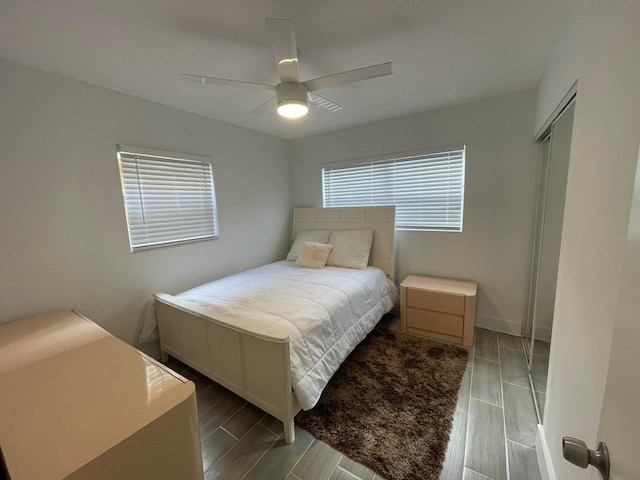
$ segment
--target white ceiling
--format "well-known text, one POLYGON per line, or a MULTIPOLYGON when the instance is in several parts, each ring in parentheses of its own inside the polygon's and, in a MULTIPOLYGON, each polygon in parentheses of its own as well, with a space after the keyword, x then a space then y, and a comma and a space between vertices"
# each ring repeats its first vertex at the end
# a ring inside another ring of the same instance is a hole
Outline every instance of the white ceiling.
POLYGON ((560 30, 567 19, 570 0, 160 0, 1 0, 0 5, 0 58, 37 68, 283 138, 292 139, 537 87, 560 30), (186 82, 180 77, 183 72, 263 83, 277 84, 278 78, 264 22, 267 17, 291 18, 295 21, 301 81, 383 62, 393 61, 393 75, 324 90, 317 93, 345 107, 339 114, 313 110, 302 120, 284 120, 271 110, 259 116, 246 114, 270 97, 270 93, 186 82))

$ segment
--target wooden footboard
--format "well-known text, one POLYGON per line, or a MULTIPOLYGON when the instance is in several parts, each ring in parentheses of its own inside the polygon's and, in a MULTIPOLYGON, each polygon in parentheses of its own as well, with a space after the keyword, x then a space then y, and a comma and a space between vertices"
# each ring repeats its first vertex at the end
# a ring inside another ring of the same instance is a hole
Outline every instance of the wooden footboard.
POLYGON ((155 294, 155 306, 160 338, 160 345, 164 361, 168 353, 283 422, 286 444, 294 442, 294 416, 300 410, 291 387, 289 341, 287 332, 275 326, 256 327, 235 318, 212 318, 196 305, 166 294, 155 294))

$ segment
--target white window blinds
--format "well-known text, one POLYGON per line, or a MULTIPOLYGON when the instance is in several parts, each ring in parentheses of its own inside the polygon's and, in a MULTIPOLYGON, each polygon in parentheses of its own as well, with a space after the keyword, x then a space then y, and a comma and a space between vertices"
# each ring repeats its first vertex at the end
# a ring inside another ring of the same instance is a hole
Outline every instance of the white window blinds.
POLYGON ((396 205, 396 230, 427 230, 462 231, 464 194, 465 160, 465 147, 455 150, 372 161, 360 162, 345 166, 332 166, 323 168, 323 202, 325 207, 385 205, 396 205))
POLYGON ((131 251, 217 238, 218 234, 215 193, 211 163, 152 154, 148 154, 149 150, 125 151, 121 148, 118 154, 122 187, 130 240, 131 251))

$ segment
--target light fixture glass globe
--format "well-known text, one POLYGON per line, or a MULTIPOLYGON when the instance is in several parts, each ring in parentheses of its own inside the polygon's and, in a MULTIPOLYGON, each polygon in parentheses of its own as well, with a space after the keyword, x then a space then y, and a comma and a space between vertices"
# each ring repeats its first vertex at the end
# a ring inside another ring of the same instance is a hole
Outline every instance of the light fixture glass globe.
POLYGON ((289 118, 300 118, 308 113, 308 106, 304 102, 295 100, 287 100, 278 105, 277 110, 278 114, 284 117, 289 118))

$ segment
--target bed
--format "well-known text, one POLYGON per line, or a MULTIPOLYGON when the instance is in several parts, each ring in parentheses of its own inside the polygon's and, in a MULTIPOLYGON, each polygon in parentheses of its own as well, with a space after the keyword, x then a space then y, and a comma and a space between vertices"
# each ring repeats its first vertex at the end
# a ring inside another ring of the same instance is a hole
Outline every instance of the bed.
POLYGON ((174 296, 162 293, 155 294, 155 307, 163 361, 170 354, 283 422, 286 443, 294 442, 294 416, 301 408, 310 409, 316 403, 324 387, 344 359, 371 330, 384 314, 391 310, 397 300, 397 290, 393 283, 395 266, 394 231, 395 207, 354 207, 349 208, 294 208, 292 239, 301 238, 311 231, 337 232, 333 243, 350 231, 373 231, 373 239, 366 269, 331 266, 316 269, 299 267, 291 259, 277 262, 200 286, 174 296))

